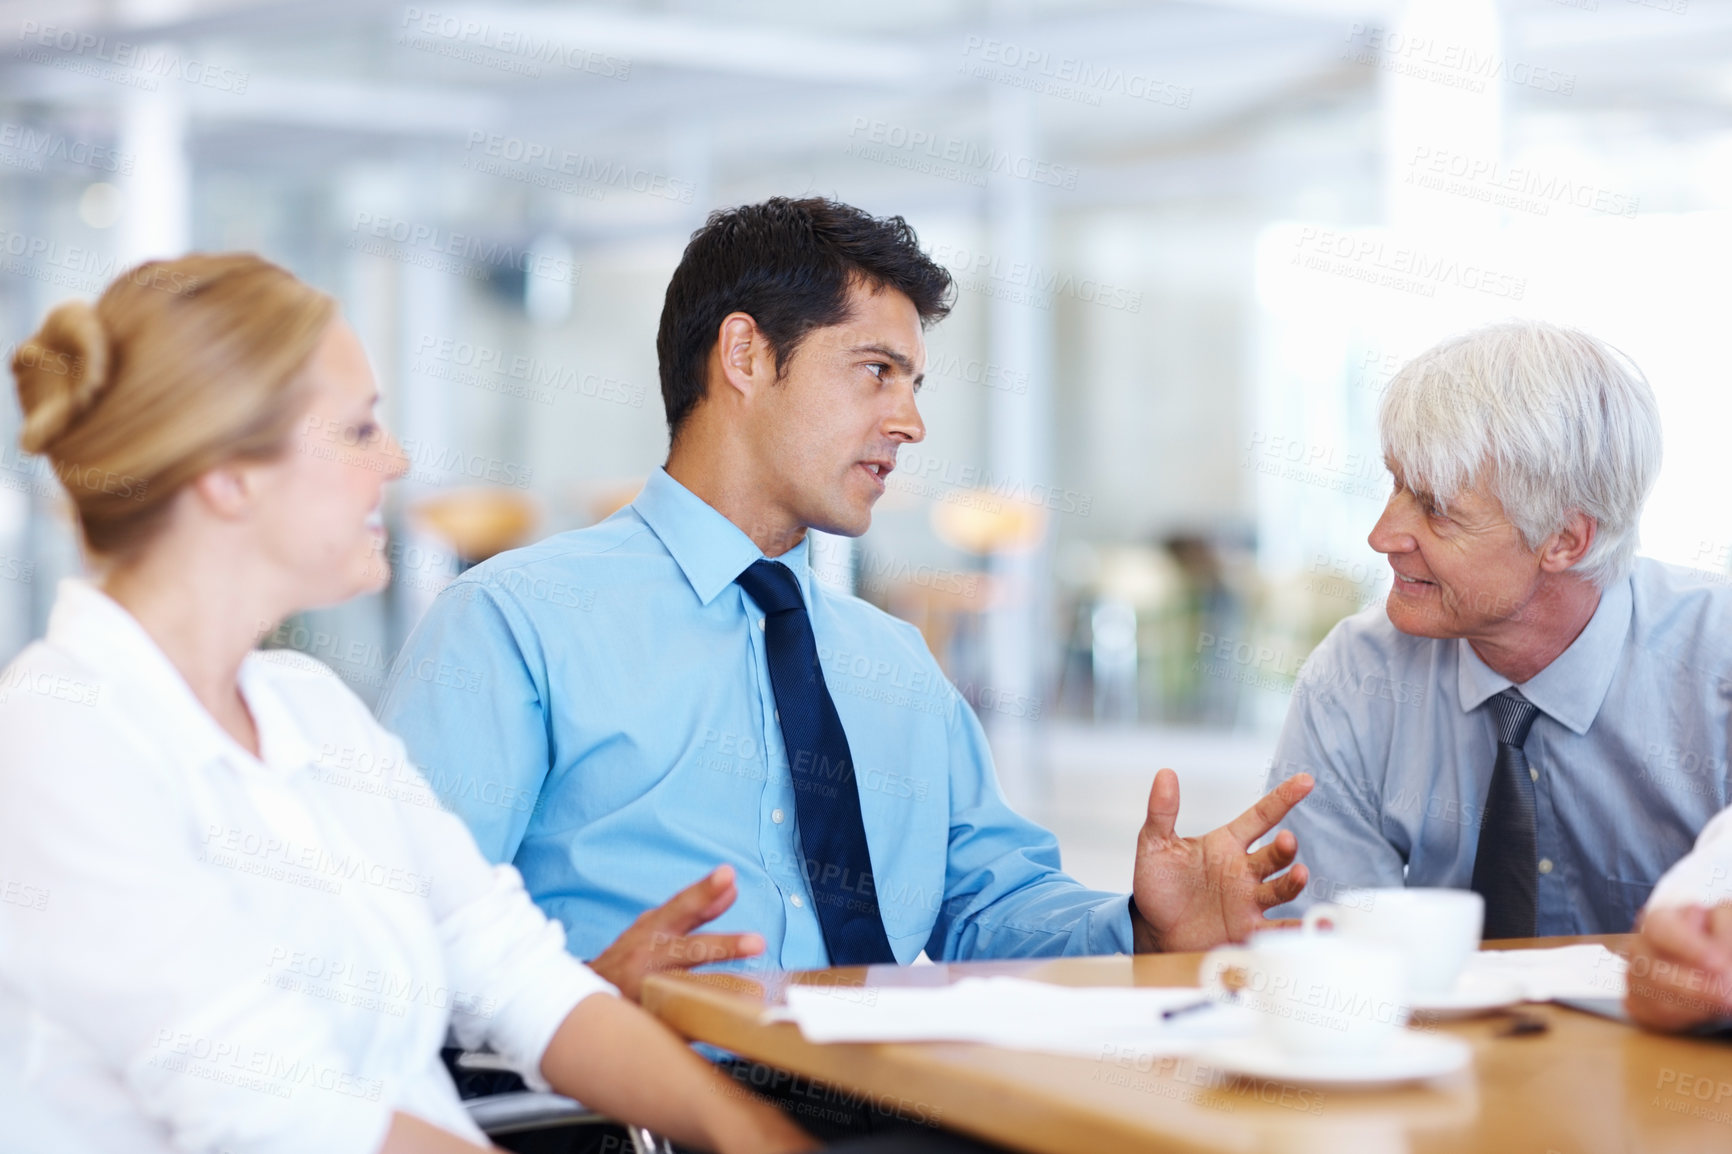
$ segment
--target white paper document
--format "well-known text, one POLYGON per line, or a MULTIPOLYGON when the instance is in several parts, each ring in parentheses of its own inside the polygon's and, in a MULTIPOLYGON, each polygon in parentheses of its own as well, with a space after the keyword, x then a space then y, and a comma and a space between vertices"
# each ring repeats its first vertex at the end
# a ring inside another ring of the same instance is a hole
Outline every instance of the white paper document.
MULTIPOLYGON (((1198 988, 1071 988, 1011 977, 967 978, 947 986, 913 987, 789 986, 786 1005, 766 1009, 764 1020, 794 1022, 809 1041, 824 1043, 923 1042, 943 1041, 979 1043, 1015 1049, 1099 1057, 1107 1046, 1122 1054, 1170 1055, 1191 1053, 1218 1039, 1241 1036, 1255 1030, 1253 1010, 1215 1003, 1165 1019, 1164 1012, 1207 1002, 1198 988)), ((1529 1002, 1561 998, 1623 997, 1626 962, 1598 944, 1545 949, 1480 951, 1469 959, 1466 974, 1513 980, 1529 1002)))
POLYGON ((953 1041, 989 1044, 1008 1048, 1099 1057, 1107 1046, 1119 1047, 1115 1052, 1157 1055, 1187 1053, 1215 1039, 1243 1034, 1250 1024, 1247 1009, 1211 1004, 1164 1020, 1163 1012, 1206 1002, 1200 988, 1070 988, 1010 977, 968 978, 948 986, 910 988, 797 985, 788 988, 787 1005, 766 1011, 768 1020, 796 1022, 806 1039, 816 1042, 902 1042, 953 1041))
POLYGON ((1529 1001, 1547 1001, 1563 998, 1622 998, 1626 990, 1626 961, 1600 944, 1566 946, 1547 949, 1485 950, 1470 957, 1467 967, 1468 974, 1512 979, 1522 987, 1525 999, 1529 1001))

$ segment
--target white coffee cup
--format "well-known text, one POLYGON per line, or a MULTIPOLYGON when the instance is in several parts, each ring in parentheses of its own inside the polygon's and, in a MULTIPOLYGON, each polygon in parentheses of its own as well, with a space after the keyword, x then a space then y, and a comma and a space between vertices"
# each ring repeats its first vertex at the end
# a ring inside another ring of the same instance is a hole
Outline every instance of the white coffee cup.
POLYGON ((1436 888, 1384 888, 1342 891, 1334 902, 1312 906, 1303 918, 1306 930, 1315 930, 1327 922, 1337 933, 1352 940, 1397 949, 1405 959, 1411 994, 1416 997, 1446 993, 1454 987, 1468 959, 1480 945, 1484 914, 1483 897, 1473 891, 1436 888))
POLYGON ((1334 935, 1294 930, 1268 930, 1253 935, 1246 946, 1228 946, 1211 951, 1203 961, 1198 982, 1209 996, 1222 1000, 1230 998, 1257 1011, 1258 1029, 1266 1040, 1293 1057, 1357 1058, 1375 1055, 1410 1016, 1405 996, 1406 977, 1399 951, 1334 935), (1224 981, 1228 971, 1239 971, 1241 981, 1235 991, 1224 981))

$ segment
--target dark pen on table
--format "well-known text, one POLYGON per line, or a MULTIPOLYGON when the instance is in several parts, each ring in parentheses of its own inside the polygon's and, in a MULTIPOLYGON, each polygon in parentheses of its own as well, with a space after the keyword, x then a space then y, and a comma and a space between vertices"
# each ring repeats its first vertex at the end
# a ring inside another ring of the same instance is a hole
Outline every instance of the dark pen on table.
POLYGON ((1203 999, 1198 1001, 1162 1010, 1161 1017, 1163 1021, 1168 1021, 1220 1004, 1210 999, 1203 999))

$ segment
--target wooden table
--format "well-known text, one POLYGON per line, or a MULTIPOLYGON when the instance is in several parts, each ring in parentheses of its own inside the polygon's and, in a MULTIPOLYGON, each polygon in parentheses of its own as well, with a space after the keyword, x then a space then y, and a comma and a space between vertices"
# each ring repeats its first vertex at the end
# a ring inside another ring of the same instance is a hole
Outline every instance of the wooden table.
MULTIPOLYGON (((1021 1150, 1042 1152, 1263 1151, 1299 1154, 1403 1154, 1436 1151, 1516 1151, 1547 1154, 1732 1150, 1732 1044, 1657 1036, 1549 1004, 1525 1008, 1548 1023, 1548 1033, 1524 1037, 1496 1037, 1507 1018, 1495 1017, 1431 1026, 1464 1039, 1475 1049, 1471 1068, 1434 1083, 1377 1091, 1316 1090, 1230 1077, 1186 1059, 1126 1060, 1062 1057, 962 1043, 819 1045, 806 1042, 793 1024, 760 1024, 760 1013, 790 982, 902 987, 945 984, 972 975, 1007 974, 1068 986, 1179 986, 1193 984, 1201 954, 847 969, 792 974, 657 975, 645 985, 644 1004, 679 1032, 745 1056, 897 1107, 909 1117, 933 1117, 945 1126, 1021 1150)), ((1599 942, 1625 954, 1629 936, 1498 942, 1499 947, 1599 942)))

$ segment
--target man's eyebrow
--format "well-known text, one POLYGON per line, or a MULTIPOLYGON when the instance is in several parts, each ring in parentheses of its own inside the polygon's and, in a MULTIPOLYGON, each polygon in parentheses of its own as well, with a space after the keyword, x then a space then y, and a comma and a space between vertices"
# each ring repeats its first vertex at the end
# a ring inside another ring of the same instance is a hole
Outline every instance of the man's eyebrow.
POLYGON ((873 343, 854 347, 848 350, 849 355, 871 354, 881 356, 892 363, 904 374, 913 375, 914 369, 913 361, 907 355, 882 344, 873 343))

